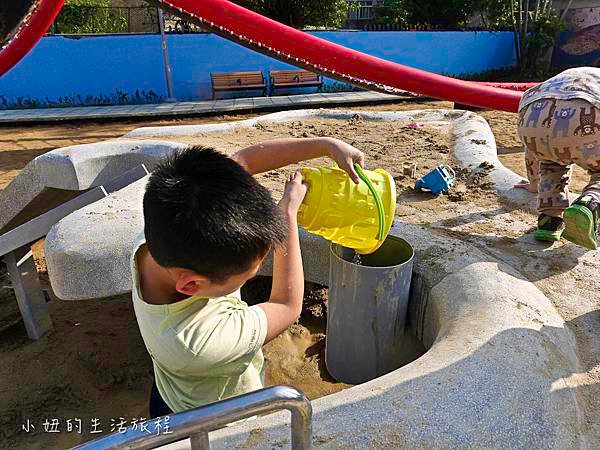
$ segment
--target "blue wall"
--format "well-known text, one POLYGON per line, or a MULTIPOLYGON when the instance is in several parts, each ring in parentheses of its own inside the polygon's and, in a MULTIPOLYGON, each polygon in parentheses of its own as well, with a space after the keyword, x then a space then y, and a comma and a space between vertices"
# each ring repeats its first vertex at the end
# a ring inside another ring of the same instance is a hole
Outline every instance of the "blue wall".
MULTIPOLYGON (((77 38, 54 36, 44 37, 26 58, 0 79, 0 108, 39 102, 109 103, 128 102, 152 102, 166 96, 160 35, 127 35, 123 36, 94 36, 77 38)), ((513 35, 509 32, 318 32, 318 36, 355 49, 400 63, 440 73, 458 75, 508 67, 515 64, 513 35)), ((174 83, 174 93, 178 100, 196 100, 211 98, 209 72, 218 72, 284 69, 290 66, 211 34, 171 35, 167 36, 174 83)), ((327 80, 327 90, 336 90, 344 87, 332 80, 327 80)))

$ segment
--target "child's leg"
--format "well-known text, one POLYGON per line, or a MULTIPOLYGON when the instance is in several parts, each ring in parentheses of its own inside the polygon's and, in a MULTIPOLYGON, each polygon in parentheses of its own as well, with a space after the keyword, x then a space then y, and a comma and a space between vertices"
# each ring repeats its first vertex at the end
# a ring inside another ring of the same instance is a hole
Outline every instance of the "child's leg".
POLYGON ((569 185, 571 173, 571 166, 557 163, 553 161, 540 161, 539 165, 540 169, 540 176, 537 207, 539 212, 548 216, 557 217, 562 217, 563 212, 569 205, 569 185))
MULTIPOLYGON (((591 170, 589 172, 591 178, 589 184, 585 187, 583 191, 582 196, 591 196, 596 202, 600 203, 600 170, 597 171, 591 170)), ((599 166, 600 164, 600 154, 599 156, 599 166)))
MULTIPOLYGON (((600 170, 589 170, 591 177, 590 182, 583 191, 582 195, 574 203, 571 207, 567 208, 564 215, 565 219, 566 227, 564 235, 565 239, 584 247, 594 250, 598 248, 598 234, 600 230, 600 170)), ((598 162, 600 166, 600 156, 598 162)))
POLYGON ((588 170, 591 177, 590 182, 585 188, 581 196, 565 212, 565 222, 566 226, 564 237, 574 243, 590 249, 596 249, 598 245, 598 231, 600 220, 600 141, 595 132, 600 129, 600 110, 591 104, 581 100, 578 106, 579 114, 578 124, 573 132, 574 140, 573 160, 581 167, 588 170))
POLYGON ((150 419, 169 415, 174 413, 171 410, 166 404, 162 398, 158 390, 155 382, 153 382, 152 388, 150 393, 149 408, 150 419))
POLYGON ((536 109, 529 116, 540 113, 541 108, 531 108, 532 105, 524 108, 519 111, 519 120, 517 130, 524 147, 526 172, 528 183, 523 182, 516 185, 514 187, 527 189, 530 192, 534 193, 538 192, 538 188, 540 176, 539 171, 540 171, 539 164, 540 159, 550 159, 549 155, 545 154, 544 150, 549 150, 548 146, 544 146, 542 142, 548 142, 547 132, 545 128, 538 125, 537 120, 534 121, 529 119, 525 123, 525 119, 530 109, 536 109), (546 136, 546 141, 543 140, 546 136))
POLYGON ((540 161, 540 178, 538 196, 538 210, 540 214, 538 218, 538 227, 534 235, 537 240, 553 242, 559 241, 565 228, 564 222, 562 218, 563 212, 569 205, 569 193, 568 186, 571 174, 571 167, 562 165, 552 161, 540 161))
POLYGON ((539 190, 540 172, 540 168, 539 166, 540 162, 536 154, 530 151, 525 146, 525 162, 526 168, 527 178, 529 182, 529 186, 528 190, 533 193, 537 193, 539 190))

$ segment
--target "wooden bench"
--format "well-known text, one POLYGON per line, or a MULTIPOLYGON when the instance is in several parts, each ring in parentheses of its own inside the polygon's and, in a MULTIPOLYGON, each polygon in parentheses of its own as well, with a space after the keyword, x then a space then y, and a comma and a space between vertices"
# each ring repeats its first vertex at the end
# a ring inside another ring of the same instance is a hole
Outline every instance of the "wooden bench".
POLYGON ((264 95, 266 95, 267 89, 267 85, 266 80, 261 71, 253 71, 251 72, 212 73, 211 74, 213 98, 214 99, 217 92, 227 92, 247 90, 262 90, 264 95))
POLYGON ((319 92, 323 84, 321 76, 312 72, 304 70, 278 70, 278 71, 269 71, 271 92, 278 88, 288 88, 311 87, 317 87, 319 92))

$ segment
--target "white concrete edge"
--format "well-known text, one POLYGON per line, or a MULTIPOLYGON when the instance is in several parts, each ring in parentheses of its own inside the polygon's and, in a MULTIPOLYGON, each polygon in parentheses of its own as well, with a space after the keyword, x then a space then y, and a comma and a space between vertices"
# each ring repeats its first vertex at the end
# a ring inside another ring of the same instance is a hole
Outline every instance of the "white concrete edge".
POLYGON ((261 122, 274 122, 279 123, 291 120, 297 120, 313 118, 346 119, 356 116, 369 120, 393 120, 410 121, 419 119, 430 121, 447 121, 447 114, 453 110, 423 110, 388 112, 368 112, 325 109, 305 109, 303 110, 285 111, 264 115, 257 118, 219 124, 187 125, 156 127, 143 127, 135 129, 125 135, 124 138, 179 136, 188 136, 203 135, 209 133, 224 133, 237 128, 253 127, 261 122))
POLYGON ((488 176, 494 184, 495 189, 500 197, 514 204, 531 211, 535 210, 536 200, 535 195, 523 189, 514 188, 514 185, 523 180, 523 178, 505 167, 498 158, 495 138, 489 125, 484 118, 474 113, 465 111, 461 117, 453 123, 453 132, 455 139, 453 155, 458 164, 462 167, 476 170, 482 163, 488 163, 494 166, 488 176))
POLYGON ((170 151, 184 147, 186 145, 168 141, 148 140, 115 140, 95 143, 82 144, 56 149, 39 156, 33 160, 35 169, 46 187, 69 190, 85 190, 103 183, 140 164, 146 164, 152 166, 162 157, 170 151))
POLYGON ((21 171, 0 193, 0 227, 5 226, 45 189, 57 189, 71 191, 83 191, 110 181, 128 170, 142 164, 150 169, 165 155, 173 150, 188 147, 184 144, 168 141, 146 140, 116 140, 70 146, 53 150, 32 159, 21 171))
POLYGON ((224 133, 238 128, 253 127, 262 122, 273 122, 280 123, 292 120, 300 120, 313 118, 336 119, 345 120, 357 116, 364 120, 394 120, 410 122, 448 122, 451 126, 455 141, 453 155, 460 166, 475 169, 484 162, 492 164, 495 168, 488 174, 499 196, 508 201, 531 211, 535 210, 535 195, 521 189, 515 189, 513 185, 524 179, 503 166, 498 157, 495 139, 489 124, 480 116, 472 112, 456 110, 433 110, 387 111, 382 112, 322 109, 285 111, 264 115, 257 118, 221 124, 211 124, 137 128, 124 136, 128 138, 143 137, 188 136, 199 136, 211 133, 224 133))

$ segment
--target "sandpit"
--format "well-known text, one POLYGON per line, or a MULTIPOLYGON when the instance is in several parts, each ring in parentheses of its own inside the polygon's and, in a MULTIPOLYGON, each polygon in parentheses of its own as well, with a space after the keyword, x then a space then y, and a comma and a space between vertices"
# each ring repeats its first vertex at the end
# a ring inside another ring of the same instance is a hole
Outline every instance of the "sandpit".
MULTIPOLYGON (((462 364, 456 355, 452 364, 440 357, 437 335, 425 316, 413 310, 413 328, 429 351, 414 363, 367 386, 325 386, 312 397, 334 393, 316 401, 316 444, 343 445, 360 435, 362 444, 399 446, 438 442, 447 445, 521 442, 567 442, 584 445, 597 437, 594 381, 597 376, 594 331, 594 304, 590 300, 598 285, 575 285, 577 279, 589 279, 600 266, 597 255, 586 253, 564 243, 548 249, 534 242, 530 233, 536 218, 531 207, 527 208, 499 193, 497 162, 490 156, 469 165, 456 156, 456 132, 450 124, 462 116, 451 111, 437 114, 420 113, 389 121, 352 113, 327 119, 311 116, 291 118, 292 125, 270 122, 241 131, 227 131, 214 135, 160 135, 153 138, 214 146, 227 152, 269 137, 322 133, 350 141, 367 153, 367 167, 385 167, 395 176, 399 194, 396 233, 413 240, 418 252, 418 276, 435 271, 438 277, 422 292, 433 292, 440 278, 456 272, 470 260, 472 275, 490 273, 490 280, 479 287, 502 280, 510 283, 533 282, 553 303, 536 290, 535 301, 524 297, 526 288, 515 294, 518 300, 505 299, 489 306, 487 315, 477 306, 483 324, 508 310, 520 323, 500 321, 489 328, 487 337, 471 348, 447 349, 468 352, 462 364), (414 181, 401 175, 400 166, 407 160, 416 162, 420 174, 442 162, 457 168, 460 180, 449 196, 433 197, 413 191, 414 181), (503 358, 517 350, 525 356, 542 341, 545 348, 561 343, 558 350, 563 360, 540 361, 552 380, 560 372, 555 385, 534 376, 538 360, 529 356, 528 366, 519 366, 522 357, 493 376, 487 375, 488 388, 477 384, 487 377, 477 361, 503 358), (478 434, 472 434, 464 424, 476 423, 470 413, 482 407, 497 421, 482 421, 478 434), (505 264, 520 271, 518 282, 491 269, 491 262, 505 264), (444 402, 450 385, 465 390, 449 396, 458 404, 465 399, 464 411, 459 414, 444 402), (567 423, 550 413, 557 401, 565 404, 564 414, 572 410, 574 423, 567 423), (515 425, 514 409, 502 409, 504 399, 513 402, 530 431, 515 425), (490 388, 499 404, 490 411, 478 394, 490 388), (359 411, 380 408, 372 418, 380 423, 379 429, 351 408, 354 401, 359 411), (579 363, 563 352, 573 348, 571 329, 577 336, 579 363), (438 421, 446 422, 454 438, 440 441, 438 421), (472 386, 461 385, 455 375, 470 369, 472 386), (436 417, 418 432, 411 427, 426 416, 436 417), (558 438, 556 424, 561 423, 574 431, 558 438), (511 385, 530 390, 510 394, 499 386, 511 385), (420 390, 426 380, 439 383, 430 393, 420 390), (513 369, 532 378, 525 383, 514 377, 513 369), (437 409, 430 409, 431 394, 438 397, 437 409), (552 308, 556 307, 567 322, 566 328, 552 308), (412 395, 424 403, 419 406, 410 403, 412 395), (518 339, 526 341, 529 347, 517 346, 518 339), (432 363, 438 367, 437 375, 431 372, 432 363), (573 394, 578 398, 578 405, 573 408, 573 394), (404 413, 398 417, 388 407, 404 413), (438 360, 432 362, 437 344, 438 360), (411 124, 424 122, 422 127, 414 128, 411 124), (335 419, 342 413, 348 420, 335 419), (493 347, 478 344, 488 341, 493 347), (388 391, 391 396, 378 398, 388 391)), ((71 327, 49 337, 42 346, 52 344, 65 351, 64 369, 52 374, 52 391, 46 386, 44 378, 27 374, 25 382, 42 387, 50 412, 68 409, 57 400, 63 389, 76 411, 103 411, 107 419, 115 408, 133 418, 144 414, 149 377, 147 360, 127 304, 128 296, 99 302, 62 302, 51 310, 63 328, 59 311, 70 310, 71 327), (106 325, 106 312, 116 315, 128 331, 113 329, 115 345, 94 349, 98 330, 106 325), (78 367, 85 367, 88 380, 68 380, 78 367), (104 390, 97 395, 93 385, 103 381, 104 390), (109 391, 113 405, 102 405, 109 391), (102 380, 106 373, 112 374, 109 381, 102 380), (111 352, 118 352, 118 358, 110 358, 111 352), (98 317, 89 318, 91 308, 98 317)), ((245 442, 247 430, 253 428, 254 446, 286 444, 285 418, 278 418, 247 427, 246 431, 230 430, 214 436, 224 447, 245 442)), ((20 361, 24 340, 8 345, 4 362, 15 365, 21 373, 30 373, 35 354, 43 366, 52 366, 54 359, 32 343, 28 348, 29 360, 20 361)), ((321 336, 319 330, 303 324, 283 336, 302 352, 319 350, 321 336)), ((21 442, 45 442, 47 447, 62 448, 97 436, 10 436, 21 442)), ((15 410, 45 413, 32 386, 30 402, 24 402, 22 392, 12 392, 15 410)), ((305 264, 309 280, 324 283, 322 255, 315 259, 310 246, 306 251, 313 267, 305 264)), ((277 171, 262 175, 261 179, 278 197, 286 171, 277 171)), ((486 148, 493 144, 487 136, 461 137, 461 143, 486 148)), ((306 358, 310 370, 326 383, 330 382, 319 367, 318 353, 306 358)), ((109 274, 107 282, 112 290, 126 290, 127 281, 109 274)), ((133 186, 127 193, 133 201, 124 205, 128 212, 135 211, 140 188, 133 186)), ((72 282, 70 293, 88 294, 82 283, 72 282)), ((79 218, 98 216, 102 209, 87 208, 79 218)), ((96 271, 103 272, 104 258, 98 254, 96 271)), ((65 221, 57 229, 67 230, 71 223, 65 221)), ((462 307, 467 314, 473 305, 466 302, 462 307)), ((300 364, 296 374, 308 368, 300 364)), ((469 290, 456 295, 470 296, 469 290)))

